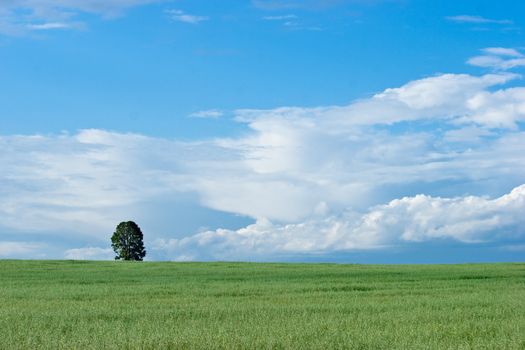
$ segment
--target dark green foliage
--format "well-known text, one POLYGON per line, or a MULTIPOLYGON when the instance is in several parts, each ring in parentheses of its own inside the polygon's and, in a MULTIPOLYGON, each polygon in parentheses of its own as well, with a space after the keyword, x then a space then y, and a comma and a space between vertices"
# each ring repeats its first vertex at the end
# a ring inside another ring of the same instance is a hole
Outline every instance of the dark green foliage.
POLYGON ((111 238, 112 243, 112 247, 116 254, 115 260, 129 260, 142 261, 146 254, 143 242, 143 235, 141 230, 135 222, 131 221, 121 222, 117 227, 111 238))

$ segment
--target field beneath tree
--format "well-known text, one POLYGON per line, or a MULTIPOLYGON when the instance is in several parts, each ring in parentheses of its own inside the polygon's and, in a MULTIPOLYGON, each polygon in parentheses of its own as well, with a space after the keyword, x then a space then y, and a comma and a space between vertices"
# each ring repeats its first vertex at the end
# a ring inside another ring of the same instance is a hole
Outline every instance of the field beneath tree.
POLYGON ((246 348, 271 349, 525 349, 525 264, 421 265, 258 264, 246 263, 151 263, 52 261, 18 261, 0 260, 0 349, 231 349, 246 348))

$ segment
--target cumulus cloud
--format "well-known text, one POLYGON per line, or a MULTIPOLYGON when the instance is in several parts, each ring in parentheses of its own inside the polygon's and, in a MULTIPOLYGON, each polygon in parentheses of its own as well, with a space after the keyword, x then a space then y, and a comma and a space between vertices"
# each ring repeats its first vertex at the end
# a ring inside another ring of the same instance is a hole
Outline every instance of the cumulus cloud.
POLYGON ((501 239, 516 239, 525 237, 525 219, 522 214, 525 209, 525 184, 514 189, 510 193, 495 199, 473 196, 453 198, 436 198, 424 195, 393 200, 387 204, 373 207, 365 215, 349 212, 336 216, 311 219, 298 224, 276 225, 267 220, 262 219, 251 225, 235 231, 222 229, 203 232, 183 239, 157 240, 153 249, 164 252, 166 256, 176 260, 226 260, 265 259, 279 254, 300 253, 331 253, 341 251, 380 249, 405 244, 448 239, 468 243, 492 242, 501 239))

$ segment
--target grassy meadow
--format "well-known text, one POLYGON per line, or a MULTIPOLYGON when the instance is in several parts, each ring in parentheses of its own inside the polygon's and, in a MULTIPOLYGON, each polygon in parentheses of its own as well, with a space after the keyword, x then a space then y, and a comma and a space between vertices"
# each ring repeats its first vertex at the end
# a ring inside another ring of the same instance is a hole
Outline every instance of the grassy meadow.
POLYGON ((0 349, 334 349, 525 349, 525 264, 417 265, 257 264, 253 263, 152 263, 57 261, 0 261, 0 349))

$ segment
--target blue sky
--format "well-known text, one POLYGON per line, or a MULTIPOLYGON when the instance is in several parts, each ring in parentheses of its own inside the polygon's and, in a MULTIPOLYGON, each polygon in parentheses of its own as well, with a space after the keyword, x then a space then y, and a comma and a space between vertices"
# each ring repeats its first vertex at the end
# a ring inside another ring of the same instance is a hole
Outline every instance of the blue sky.
POLYGON ((109 0, 13 1, 0 6, 0 258, 112 258, 109 237, 119 221, 133 219, 143 228, 149 259, 188 260, 322 261, 403 263, 415 262, 522 261, 525 250, 525 131, 524 43, 525 5, 515 1, 278 0, 198 1, 109 0))

